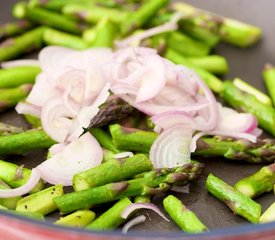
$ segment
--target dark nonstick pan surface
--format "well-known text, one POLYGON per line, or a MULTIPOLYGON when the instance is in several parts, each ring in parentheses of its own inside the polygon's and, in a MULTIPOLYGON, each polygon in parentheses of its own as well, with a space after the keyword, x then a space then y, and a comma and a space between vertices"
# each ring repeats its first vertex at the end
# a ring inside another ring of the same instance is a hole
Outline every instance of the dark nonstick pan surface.
MULTIPOLYGON (((229 74, 223 79, 230 79, 235 77, 239 77, 249 82, 261 90, 265 91, 263 81, 261 78, 261 72, 265 63, 269 62, 275 64, 275 1, 273 0, 204 0, 185 0, 198 7, 253 24, 261 28, 263 32, 263 39, 256 45, 247 49, 239 49, 225 44, 221 44, 216 48, 216 52, 226 57, 229 62, 230 70, 229 74)), ((190 194, 174 194, 180 197, 187 206, 196 213, 201 220, 208 226, 210 230, 217 230, 221 235, 233 234, 240 235, 244 232, 254 231, 258 232, 274 228, 275 230, 275 224, 261 225, 250 225, 240 228, 240 226, 249 224, 242 218, 233 214, 229 208, 206 192, 205 185, 206 176, 211 172, 224 180, 233 186, 240 179, 245 177, 260 169, 263 165, 255 165, 218 158, 205 160, 203 159, 196 159, 205 163, 205 170, 203 176, 196 182, 190 184, 190 194)), ((137 231, 134 235, 143 238, 152 232, 154 237, 161 236, 172 233, 173 237, 180 237, 182 233, 176 225, 172 222, 166 222, 156 215, 150 212, 151 221, 147 221, 143 224, 136 226, 133 230, 137 231)), ((6 159, 30 167, 35 166, 39 159, 44 157, 44 151, 36 151, 25 155, 23 158, 8 158, 6 159)), ((17 1, 13 0, 0 0, 0 24, 12 20, 11 11, 12 5, 17 1)), ((9 123, 21 126, 26 126, 22 118, 12 110, 0 114, 0 120, 9 123)), ((262 196, 256 199, 262 206, 264 211, 269 205, 275 201, 274 194, 270 193, 262 196)), ((154 202, 161 206, 163 196, 154 197, 154 202)), ((107 240, 113 237, 119 233, 112 235, 108 235, 107 240)), ((275 235, 267 237, 266 239, 275 239, 275 235)), ((211 232, 206 239, 211 238, 211 232)), ((263 234, 262 237, 257 239, 264 239, 263 234)), ((202 239, 201 235, 198 239, 202 239)))

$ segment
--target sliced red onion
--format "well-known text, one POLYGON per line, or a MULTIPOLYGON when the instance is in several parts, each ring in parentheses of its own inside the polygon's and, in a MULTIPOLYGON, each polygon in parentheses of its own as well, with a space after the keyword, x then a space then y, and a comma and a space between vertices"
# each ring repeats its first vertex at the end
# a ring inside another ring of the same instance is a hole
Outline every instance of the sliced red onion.
POLYGON ((75 117, 75 116, 70 110, 65 107, 63 102, 62 99, 58 98, 52 98, 46 103, 42 109, 41 118, 41 123, 44 130, 51 138, 58 142, 64 142, 68 136, 69 133, 72 127, 73 121, 75 117))
POLYGON ((42 163, 37 167, 41 173, 41 178, 47 182, 54 185, 57 184, 62 184, 65 186, 71 186, 73 177, 76 174, 82 172, 98 165, 102 162, 103 157, 103 153, 102 149, 96 139, 88 132, 82 136, 75 141, 69 144, 50 158, 42 163))
POLYGON ((38 60, 34 59, 25 59, 23 60, 15 60, 3 62, 1 62, 1 68, 8 68, 24 66, 40 66, 40 64, 38 60))
POLYGON ((125 219, 133 212, 138 209, 149 209, 155 212, 166 221, 170 221, 161 211, 155 204, 151 203, 132 203, 125 208, 121 214, 121 217, 125 219))
POLYGON ((20 102, 16 105, 15 110, 16 110, 18 114, 26 114, 38 117, 40 118, 41 114, 41 107, 36 106, 26 102, 20 102))
POLYGON ((144 215, 139 215, 141 216, 138 216, 132 219, 125 224, 122 229, 122 233, 125 234, 129 231, 128 230, 132 228, 132 227, 144 222, 145 222, 146 218, 144 215))
POLYGON ((134 154, 131 152, 120 152, 122 153, 118 153, 114 155, 113 154, 113 158, 118 159, 132 157, 134 154))
POLYGON ((149 157, 153 164, 154 168, 171 168, 183 165, 190 162, 190 156, 191 154, 189 148, 192 138, 192 129, 184 125, 176 125, 167 129, 160 134, 152 145, 149 153, 149 157))
POLYGON ((152 121, 155 125, 154 131, 158 132, 159 133, 163 130, 164 130, 179 124, 185 125, 185 124, 189 126, 192 124, 192 117, 185 112, 181 111, 169 111, 156 115, 151 118, 152 121))
POLYGON ((62 150, 66 147, 66 144, 64 143, 57 143, 59 144, 55 144, 50 147, 48 151, 49 151, 50 155, 52 156, 56 154, 62 150))
POLYGON ((21 196, 30 192, 38 183, 40 181, 41 175, 38 169, 34 168, 33 167, 32 172, 27 182, 23 185, 17 188, 11 189, 0 189, 0 198, 9 198, 14 197, 21 196))
POLYGON ((251 134, 257 137, 257 138, 261 136, 263 132, 263 130, 257 127, 251 132, 249 133, 251 134))

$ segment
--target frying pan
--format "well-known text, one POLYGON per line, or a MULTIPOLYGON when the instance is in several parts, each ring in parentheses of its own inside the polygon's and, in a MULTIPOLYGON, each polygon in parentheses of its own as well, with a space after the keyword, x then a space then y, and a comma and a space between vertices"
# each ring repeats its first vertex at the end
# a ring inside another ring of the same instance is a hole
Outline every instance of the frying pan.
MULTIPOLYGON (((233 214, 229 208, 206 192, 205 185, 206 176, 211 172, 232 185, 240 179, 245 177, 260 169, 263 165, 255 165, 220 158, 210 159, 196 159, 205 163, 206 167, 203 175, 197 181, 190 184, 190 193, 174 194, 178 197, 181 198, 186 205, 197 214, 200 219, 212 230, 206 233, 200 234, 190 235, 182 233, 176 225, 172 222, 164 222, 161 218, 150 212, 151 219, 140 225, 133 228, 128 235, 122 235, 119 230, 110 232, 93 232, 85 230, 56 226, 51 223, 54 217, 50 217, 48 222, 42 223, 19 216, 14 216, 9 213, 0 212, 0 239, 11 240, 22 239, 37 239, 41 240, 52 239, 87 239, 91 240, 120 239, 191 239, 250 239, 259 239, 264 240, 275 239, 275 222, 261 225, 255 225, 249 224, 242 218, 233 214)), ((256 45, 248 49, 240 49, 224 44, 217 46, 215 51, 219 54, 224 55, 229 62, 230 70, 229 74, 223 79, 230 79, 235 77, 239 77, 249 82, 261 90, 265 91, 263 82, 261 78, 261 72, 265 63, 268 62, 275 64, 275 22, 274 18, 275 6, 275 0, 206 0, 185 0, 189 3, 201 8, 212 11, 225 16, 237 19, 259 26, 263 31, 263 39, 256 45)), ((32 167, 36 165, 40 159, 44 157, 45 152, 41 151, 34 151, 22 157, 7 158, 8 160, 19 164, 24 164, 28 167, 32 167)), ((11 9, 16 0, 0 0, 0 24, 12 20, 11 13, 11 9)), ((12 110, 4 113, 0 114, 0 121, 6 122, 14 125, 25 126, 24 120, 12 110)), ((274 196, 271 192, 256 199, 263 207, 263 212, 275 200, 274 196)), ((164 196, 157 196, 152 200, 162 209, 161 203, 164 196)))

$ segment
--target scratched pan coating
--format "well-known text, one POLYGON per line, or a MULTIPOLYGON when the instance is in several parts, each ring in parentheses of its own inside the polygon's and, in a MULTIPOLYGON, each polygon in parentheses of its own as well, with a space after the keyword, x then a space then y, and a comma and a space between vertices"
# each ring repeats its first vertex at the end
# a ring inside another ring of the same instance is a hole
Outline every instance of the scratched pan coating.
MULTIPOLYGON (((149 236, 157 238, 159 237, 168 238, 182 238, 211 239, 226 239, 231 236, 235 235, 234 239, 240 238, 245 239, 275 239, 275 232, 269 229, 275 229, 275 223, 260 226, 248 224, 246 220, 233 214, 229 208, 206 192, 205 185, 206 176, 211 172, 232 185, 242 178, 258 170, 263 165, 255 165, 227 160, 220 158, 206 160, 197 159, 205 163, 206 167, 203 176, 196 182, 190 184, 190 194, 174 194, 180 197, 189 208, 195 212, 198 216, 212 231, 204 236, 185 236, 174 223, 164 221, 158 216, 150 212, 150 220, 134 228, 135 232, 124 239, 144 239, 149 236)), ((185 0, 198 7, 215 12, 219 14, 244 21, 260 27, 263 31, 263 37, 261 41, 253 47, 246 49, 241 49, 225 44, 220 44, 215 51, 227 58, 230 68, 230 73, 223 79, 231 79, 235 77, 239 77, 249 82, 261 90, 265 91, 263 82, 261 78, 261 72, 265 63, 268 62, 275 64, 275 22, 274 18, 275 6, 275 0, 235 0, 231 1, 225 0, 185 0)), ((45 151, 36 151, 25 155, 23 158, 16 157, 6 159, 19 164, 24 164, 28 167, 35 166, 39 160, 44 157, 45 151)), ((0 0, 0 24, 12 20, 11 13, 12 5, 17 1, 13 0, 0 0)), ((0 114, 0 120, 9 123, 25 127, 23 119, 12 110, 0 114)), ((274 196, 271 192, 256 199, 262 206, 264 211, 275 200, 274 196)), ((95 239, 93 234, 88 234, 83 230, 69 230, 75 232, 77 239, 95 239), (84 238, 82 234, 86 234, 84 238)), ((118 232, 110 234, 102 233, 95 234, 97 239, 121 239, 118 232)), ((161 207, 161 203, 164 196, 157 196, 152 200, 161 207)), ((57 230, 46 224, 44 224, 49 232, 54 232, 57 230)), ((19 220, 29 224, 33 224, 33 222, 28 220, 19 220)), ((34 226, 39 229, 45 227, 39 224, 34 226)), ((54 215, 49 221, 53 221, 54 215)))

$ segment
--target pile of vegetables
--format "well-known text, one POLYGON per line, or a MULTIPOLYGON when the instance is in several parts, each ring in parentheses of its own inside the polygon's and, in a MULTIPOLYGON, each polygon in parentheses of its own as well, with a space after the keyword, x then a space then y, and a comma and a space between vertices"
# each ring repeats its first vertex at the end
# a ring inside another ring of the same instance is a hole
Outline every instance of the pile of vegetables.
MULTIPOLYGON (((0 109, 4 111, 13 107, 18 113, 23 115, 32 128, 27 130, 4 123, 0 123, 0 155, 24 154, 35 149, 48 149, 48 155, 38 166, 30 169, 0 160, 0 208, 42 220, 45 216, 59 209, 62 216, 55 224, 87 228, 93 230, 107 230, 114 229, 124 224, 122 232, 126 233, 133 226, 146 220, 146 216, 140 215, 131 219, 131 213, 140 209, 151 209, 167 221, 171 221, 151 201, 151 196, 174 191, 183 191, 188 183, 197 179, 205 166, 192 158, 223 156, 228 159, 246 161, 252 163, 270 163, 251 176, 240 180, 233 188, 212 174, 207 177, 206 190, 225 203, 235 213, 254 223, 270 221, 275 218, 274 205, 261 216, 261 206, 251 198, 272 190, 275 183, 274 150, 274 139, 260 138, 263 130, 275 137, 274 83, 275 79, 275 67, 267 65, 263 74, 271 98, 237 77, 232 81, 221 81, 220 76, 228 72, 227 59, 218 55, 209 55, 217 44, 222 41, 244 48, 255 44, 261 36, 261 30, 254 26, 201 10, 184 3, 170 3, 166 0, 126 1, 122 5, 113 0, 104 1, 90 0, 32 0, 14 5, 13 13, 20 21, 0 26, 0 62, 0 109), (99 216, 91 210, 94 206, 114 202, 112 207, 99 216), (41 49, 36 60, 12 60, 27 53, 41 49), (66 186, 72 186, 75 191, 63 192, 66 186), (218 100, 217 96, 229 105, 224 107, 218 100)), ((164 209, 183 231, 190 233, 208 231, 207 226, 175 196, 169 195, 162 200, 164 209)))

